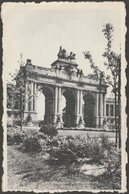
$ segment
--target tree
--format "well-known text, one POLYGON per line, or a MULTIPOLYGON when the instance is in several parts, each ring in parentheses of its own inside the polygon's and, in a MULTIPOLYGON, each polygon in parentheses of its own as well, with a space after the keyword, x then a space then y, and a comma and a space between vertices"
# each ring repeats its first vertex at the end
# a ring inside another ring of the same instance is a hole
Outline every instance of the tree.
POLYGON ((121 56, 120 54, 116 54, 116 53, 112 51, 112 44, 113 38, 112 40, 113 35, 113 33, 112 35, 114 29, 112 25, 113 24, 108 23, 107 25, 106 23, 102 31, 103 32, 105 37, 107 40, 107 45, 104 52, 102 56, 106 59, 106 62, 104 62, 104 66, 111 72, 108 75, 97 66, 95 64, 89 51, 82 52, 84 53, 84 58, 89 60, 91 69, 93 69, 94 75, 95 75, 97 79, 105 79, 106 83, 111 86, 113 94, 114 94, 115 102, 115 120, 116 138, 116 146, 118 142, 118 128, 119 130, 119 146, 121 146, 120 133, 120 72, 121 56), (119 106, 118 111, 118 121, 117 118, 117 101, 119 106))
POLYGON ((35 95, 31 95, 31 90, 28 86, 28 93, 26 93, 26 85, 27 77, 26 72, 24 66, 21 66, 19 71, 12 75, 10 74, 12 78, 12 82, 11 84, 13 87, 12 86, 10 90, 8 90, 7 97, 7 103, 10 107, 11 104, 11 108, 15 108, 19 109, 20 115, 21 131, 23 126, 23 122, 25 107, 26 103, 28 103, 34 96, 35 95), (10 95, 11 97, 11 98, 9 97, 10 95), (28 96, 28 98, 25 97, 28 96))

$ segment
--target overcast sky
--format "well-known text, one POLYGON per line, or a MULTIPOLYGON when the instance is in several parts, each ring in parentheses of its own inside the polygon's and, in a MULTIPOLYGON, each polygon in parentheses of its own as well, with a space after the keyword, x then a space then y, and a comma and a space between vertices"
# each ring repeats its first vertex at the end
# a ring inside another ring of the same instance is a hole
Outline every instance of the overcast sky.
POLYGON ((77 54, 76 60, 79 65, 79 67, 84 69, 86 75, 90 70, 88 61, 85 60, 82 54, 83 51, 88 50, 91 52, 95 62, 98 66, 103 64, 104 60, 102 56, 106 43, 105 38, 102 32, 103 25, 107 23, 111 23, 114 27, 114 35, 113 48, 116 52, 120 53, 121 26, 122 10, 123 6, 119 3, 115 4, 103 3, 55 3, 56 4, 50 3, 35 4, 33 3, 10 3, 3 5, 3 14, 2 12, 4 27, 4 52, 6 69, 6 73, 12 72, 19 67, 20 53, 22 53, 23 57, 23 61, 25 62, 27 58, 32 59, 32 64, 45 67, 50 67, 50 65, 53 61, 57 59, 57 55, 60 45, 65 48, 68 52, 72 51, 77 54))

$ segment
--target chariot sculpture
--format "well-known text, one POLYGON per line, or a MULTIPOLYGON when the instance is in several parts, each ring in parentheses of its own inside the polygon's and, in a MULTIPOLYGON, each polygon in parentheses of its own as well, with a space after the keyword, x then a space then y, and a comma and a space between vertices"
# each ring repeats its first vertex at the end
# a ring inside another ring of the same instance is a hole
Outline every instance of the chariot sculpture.
POLYGON ((58 56, 59 59, 63 59, 72 61, 76 59, 76 57, 75 59, 76 54, 72 52, 70 52, 69 56, 67 52, 64 48, 61 47, 63 46, 60 46, 60 48, 57 56, 58 56))

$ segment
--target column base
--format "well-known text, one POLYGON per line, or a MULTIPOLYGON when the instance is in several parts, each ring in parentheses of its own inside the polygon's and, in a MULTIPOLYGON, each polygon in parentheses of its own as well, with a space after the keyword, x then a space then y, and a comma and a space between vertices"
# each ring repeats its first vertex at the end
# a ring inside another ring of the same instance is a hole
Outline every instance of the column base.
POLYGON ((101 116, 97 117, 96 118, 96 127, 101 128, 103 127, 103 122, 105 117, 99 117, 101 116))
POLYGON ((76 120, 76 124, 77 128, 82 129, 86 128, 85 127, 85 125, 84 121, 83 116, 77 116, 76 120))
POLYGON ((28 127, 32 127, 33 125, 33 123, 32 122, 28 122, 26 126, 28 127))
POLYGON ((64 123, 63 122, 62 118, 62 114, 55 114, 54 117, 54 121, 53 122, 54 126, 58 129, 58 128, 62 128, 64 123))

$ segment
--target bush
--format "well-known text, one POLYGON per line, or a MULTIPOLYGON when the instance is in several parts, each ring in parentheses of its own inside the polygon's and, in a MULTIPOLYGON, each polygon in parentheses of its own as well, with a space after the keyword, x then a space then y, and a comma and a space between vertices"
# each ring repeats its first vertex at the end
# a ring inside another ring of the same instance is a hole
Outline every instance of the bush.
POLYGON ((50 150, 49 148, 48 152, 50 155, 50 160, 54 162, 59 165, 62 164, 69 166, 70 165, 74 163, 77 164, 79 163, 79 158, 84 158, 85 156, 85 139, 80 137, 81 136, 72 137, 74 136, 68 136, 65 138, 57 136, 54 140, 50 140, 49 144, 50 146, 50 150))
POLYGON ((57 130, 55 126, 54 128, 54 126, 50 124, 51 125, 43 125, 40 129, 39 131, 43 133, 51 138, 57 135, 58 135, 58 131, 57 130))
POLYGON ((19 120, 14 120, 13 123, 14 126, 21 126, 21 121, 19 120))
POLYGON ((83 138, 80 136, 76 136, 74 137, 70 135, 65 138, 57 136, 51 139, 52 138, 49 138, 46 144, 49 148, 48 150, 50 155, 50 159, 59 163, 64 163, 69 164, 74 162, 78 163, 82 159, 87 158, 91 158, 94 163, 102 164, 105 157, 107 156, 108 152, 114 148, 114 144, 111 142, 110 141, 108 137, 103 135, 99 138, 90 138, 89 135, 87 139, 83 138))
POLYGON ((38 132, 39 131, 33 130, 27 130, 29 131, 25 131, 25 136, 23 142, 22 149, 27 152, 37 152, 41 151, 42 146, 40 141, 41 139, 45 139, 45 136, 38 132))
POLYGON ((105 154, 104 155, 105 150, 98 139, 94 138, 95 139, 91 139, 88 143, 88 155, 91 159, 92 157, 93 162, 100 164, 103 163, 100 161, 104 158, 105 154))
POLYGON ((104 134, 103 133, 100 137, 101 144, 103 148, 109 151, 115 148, 115 143, 114 142, 110 140, 108 136, 104 134))
POLYGON ((120 151, 114 148, 115 149, 110 150, 107 155, 103 161, 104 165, 106 170, 105 173, 104 172, 106 178, 109 179, 110 183, 111 182, 113 189, 120 189, 121 187, 121 156, 120 151))
POLYGON ((25 135, 24 131, 23 131, 18 128, 8 128, 7 131, 7 144, 10 145, 17 144, 17 145, 23 142, 25 135))
POLYGON ((103 162, 103 159, 107 156, 108 152, 109 152, 113 149, 115 148, 115 143, 111 141, 107 135, 104 134, 102 135, 98 138, 90 138, 88 135, 87 140, 87 156, 93 159, 93 162, 100 164, 104 163, 103 162))

